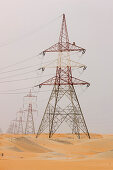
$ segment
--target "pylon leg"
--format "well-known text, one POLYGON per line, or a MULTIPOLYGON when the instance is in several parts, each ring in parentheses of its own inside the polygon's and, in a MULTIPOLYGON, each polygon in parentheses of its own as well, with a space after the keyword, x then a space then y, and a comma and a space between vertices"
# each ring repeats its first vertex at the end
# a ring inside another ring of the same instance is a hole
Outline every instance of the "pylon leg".
POLYGON ((85 121, 81 108, 77 95, 73 86, 72 85, 73 90, 74 94, 73 92, 75 98, 76 104, 77 102, 76 108, 78 108, 78 113, 79 113, 77 118, 79 126, 79 129, 88 136, 89 140, 90 139, 90 135, 85 121))
POLYGON ((70 94, 72 106, 72 111, 73 109, 74 113, 73 115, 69 115, 69 117, 71 118, 67 119, 68 124, 70 125, 72 129, 72 133, 76 134, 79 139, 80 137, 80 131, 89 137, 87 138, 90 138, 90 135, 85 121, 81 108, 79 103, 78 98, 73 85, 70 85, 70 94))
POLYGON ((62 122, 63 122, 65 118, 65 114, 63 115, 59 114, 63 111, 62 110, 60 107, 59 108, 57 104, 59 100, 63 97, 64 93, 65 92, 61 91, 61 88, 59 91, 59 88, 60 86, 55 85, 53 88, 52 92, 49 99, 48 103, 45 110, 44 115, 43 117, 36 136, 37 138, 39 134, 40 135, 43 131, 49 127, 49 138, 52 137, 52 136, 58 128, 62 122))
POLYGON ((73 85, 64 86, 54 85, 53 89, 51 94, 43 117, 38 131, 37 136, 41 134, 46 128, 49 128, 49 138, 53 137, 52 136, 63 122, 64 121, 68 124, 72 131, 72 133, 76 134, 79 139, 80 137, 80 130, 83 134, 84 132, 90 139, 90 137, 82 112, 77 96, 74 88, 73 85), (59 103, 65 102, 64 97, 65 96, 66 96, 68 100, 67 105, 63 108, 59 103))

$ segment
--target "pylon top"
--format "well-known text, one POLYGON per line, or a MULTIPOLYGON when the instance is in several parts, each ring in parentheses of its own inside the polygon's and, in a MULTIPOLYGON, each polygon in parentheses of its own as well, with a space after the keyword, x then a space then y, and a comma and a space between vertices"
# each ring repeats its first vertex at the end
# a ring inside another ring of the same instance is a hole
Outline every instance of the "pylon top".
POLYGON ((43 55, 44 54, 47 52, 66 52, 75 51, 85 53, 86 50, 85 49, 80 47, 75 44, 75 42, 71 43, 69 41, 68 33, 67 29, 66 20, 65 14, 63 14, 62 23, 60 34, 59 38, 59 42, 55 44, 49 48, 43 51, 43 55))
POLYGON ((33 95, 32 94, 31 88, 29 92, 26 96, 23 97, 29 97, 27 98, 32 97, 38 97, 33 95))
POLYGON ((69 39, 67 29, 66 21, 65 14, 63 14, 63 17, 61 29, 59 38, 59 42, 60 44, 65 43, 69 43, 69 39))
POLYGON ((85 49, 78 46, 74 43, 70 43, 69 40, 67 28, 66 19, 65 14, 63 14, 61 29, 60 31, 59 42, 47 49, 43 51, 44 55, 46 52, 67 52, 67 54, 67 55, 63 57, 63 55, 59 55, 58 62, 58 64, 56 68, 56 76, 55 76, 44 82, 40 84, 35 86, 35 87, 39 86, 40 87, 43 85, 87 85, 89 87, 90 84, 88 82, 72 77, 71 67, 70 62, 71 61, 69 56, 68 53, 68 52, 73 51, 75 51, 85 53, 85 49), (64 65, 64 67, 62 67, 62 62, 64 65))

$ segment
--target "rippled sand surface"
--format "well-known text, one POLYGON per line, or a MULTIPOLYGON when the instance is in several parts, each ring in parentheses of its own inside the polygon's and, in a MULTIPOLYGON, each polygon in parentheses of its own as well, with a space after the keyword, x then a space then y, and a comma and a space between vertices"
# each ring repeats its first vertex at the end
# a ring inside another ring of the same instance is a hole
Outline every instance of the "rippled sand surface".
POLYGON ((43 134, 37 138, 33 135, 16 135, 2 134, 4 135, 0 135, 0 170, 113 170, 113 135, 111 135, 91 134, 91 139, 89 140, 84 136, 83 135, 81 139, 77 139, 76 137, 71 134, 56 134, 52 137, 54 138, 49 139, 47 134, 43 134), (2 155, 3 152, 3 157, 2 155))

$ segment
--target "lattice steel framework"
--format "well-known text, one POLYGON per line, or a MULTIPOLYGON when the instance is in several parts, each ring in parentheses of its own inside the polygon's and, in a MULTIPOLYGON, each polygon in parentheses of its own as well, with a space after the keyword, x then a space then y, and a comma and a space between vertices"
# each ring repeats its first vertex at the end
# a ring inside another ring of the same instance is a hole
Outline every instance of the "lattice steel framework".
POLYGON ((17 112, 18 116, 17 120, 15 120, 18 125, 17 126, 17 133, 15 130, 15 133, 19 134, 23 134, 24 133, 23 126, 23 118, 22 120, 23 114, 23 110, 21 109, 17 112))
POLYGON ((14 122, 11 121, 7 131, 7 133, 12 134, 14 133, 14 122))
POLYGON ((18 123, 17 125, 18 122, 17 117, 14 121, 13 119, 14 128, 13 126, 13 133, 16 134, 18 133, 18 123))
POLYGON ((35 134, 35 129, 33 116, 33 112, 34 112, 38 111, 36 110, 37 100, 37 96, 34 96, 31 91, 31 89, 29 93, 27 96, 24 96, 24 112, 28 113, 27 114, 26 123, 25 130, 25 134, 35 134))
MULTIPOLYGON (((75 42, 71 43, 69 41, 65 16, 63 13, 63 18, 62 23, 59 40, 59 42, 47 49, 43 51, 44 56, 46 52, 58 52, 59 56, 58 55, 58 60, 56 68, 56 76, 51 78, 48 80, 40 84, 39 87, 43 85, 52 85, 54 86, 51 94, 40 125, 36 137, 41 134, 44 130, 48 128, 49 130, 49 138, 53 137, 52 136, 57 130, 64 121, 68 124, 72 131, 72 133, 76 134, 79 139, 81 135, 81 132, 84 133, 90 138, 90 136, 80 105, 74 86, 78 86, 86 85, 88 88, 90 84, 87 82, 73 77, 72 75, 71 66, 71 62, 69 54, 69 52, 73 51, 77 52, 81 52, 84 54, 86 50, 76 45, 75 42)), ((84 65, 82 65, 78 63, 76 63, 77 68, 79 68, 83 67, 83 69, 85 69, 84 65)))

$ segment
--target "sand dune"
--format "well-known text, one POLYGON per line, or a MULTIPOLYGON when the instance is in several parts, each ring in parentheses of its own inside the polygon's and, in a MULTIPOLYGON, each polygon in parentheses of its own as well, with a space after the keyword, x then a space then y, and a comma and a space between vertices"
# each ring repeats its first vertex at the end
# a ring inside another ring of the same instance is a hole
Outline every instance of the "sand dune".
POLYGON ((74 136, 70 134, 57 134, 52 137, 54 138, 48 139, 47 133, 42 135, 37 139, 34 135, 15 135, 3 134, 5 135, 0 135, 0 170, 54 170, 76 170, 74 169, 81 170, 113 170, 113 135, 109 135, 91 134, 91 138, 90 140, 88 139, 84 136, 79 140, 74 136), (3 153, 5 154, 2 158, 1 154, 3 153))

